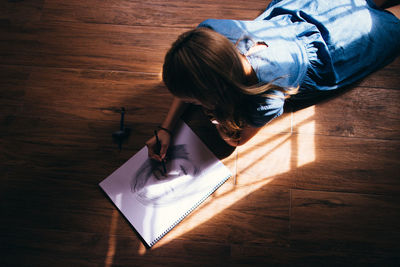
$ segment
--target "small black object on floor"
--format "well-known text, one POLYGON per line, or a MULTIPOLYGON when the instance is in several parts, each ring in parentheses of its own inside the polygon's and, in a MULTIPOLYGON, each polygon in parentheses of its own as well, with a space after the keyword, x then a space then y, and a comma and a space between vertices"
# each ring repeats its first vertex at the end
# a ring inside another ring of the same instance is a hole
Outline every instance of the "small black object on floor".
POLYGON ((119 150, 121 151, 122 147, 122 143, 129 137, 130 133, 130 128, 126 128, 124 125, 124 119, 126 111, 124 107, 121 107, 121 112, 120 110, 121 115, 120 124, 120 129, 112 134, 113 139, 118 145, 119 150))

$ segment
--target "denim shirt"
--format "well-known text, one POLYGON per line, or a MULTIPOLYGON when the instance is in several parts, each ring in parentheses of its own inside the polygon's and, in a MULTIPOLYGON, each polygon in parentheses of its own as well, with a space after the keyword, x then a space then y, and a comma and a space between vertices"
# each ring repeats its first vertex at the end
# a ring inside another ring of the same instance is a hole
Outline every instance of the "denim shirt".
MULTIPOLYGON (((248 21, 217 19, 208 19, 199 24, 199 27, 207 27, 227 37, 248 60, 261 83, 270 83, 283 87, 299 87, 299 93, 291 98, 299 99, 306 98, 321 91, 337 89, 348 85, 362 78, 381 67, 391 62, 400 53, 400 20, 388 12, 380 10, 369 0, 337 0, 333 1, 313 0, 294 1, 290 0, 274 0, 261 15, 254 20, 248 21), (249 54, 249 49, 259 42, 267 44, 264 48, 249 54)), ((282 114, 284 103, 284 93, 274 90, 267 92, 275 97, 256 97, 248 99, 247 107, 249 124, 259 127, 282 114)))

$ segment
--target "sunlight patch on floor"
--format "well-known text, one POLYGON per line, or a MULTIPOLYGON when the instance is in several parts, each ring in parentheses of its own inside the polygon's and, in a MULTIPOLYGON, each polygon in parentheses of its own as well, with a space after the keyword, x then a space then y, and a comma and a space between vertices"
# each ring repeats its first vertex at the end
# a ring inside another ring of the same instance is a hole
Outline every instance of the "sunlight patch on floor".
MULTIPOLYGON (((114 257, 116 250, 116 243, 117 245, 116 236, 117 222, 119 214, 118 210, 114 208, 112 215, 112 219, 111 219, 109 235, 108 248, 105 261, 105 267, 109 267, 113 265, 114 257)), ((118 194, 116 198, 117 199, 116 203, 117 205, 121 205, 122 194, 118 194)))
POLYGON ((263 180, 276 175, 290 171, 291 167, 291 150, 292 142, 290 133, 282 134, 272 134, 264 133, 262 129, 252 142, 259 141, 254 144, 249 144, 239 148, 238 167, 238 176, 237 180, 238 185, 247 184, 250 176, 252 182, 263 180))
POLYGON ((313 118, 315 114, 315 107, 313 106, 306 109, 300 111, 295 115, 298 120, 297 125, 297 132, 301 134, 296 135, 298 139, 297 142, 297 167, 300 167, 311 162, 315 161, 316 157, 315 152, 315 142, 314 138, 315 128, 315 121, 313 118))
POLYGON ((181 236, 211 219, 248 195, 269 183, 273 179, 266 179, 255 182, 250 182, 249 184, 238 187, 233 184, 233 179, 230 179, 222 186, 196 210, 155 245, 154 248, 160 247, 181 236))
POLYGON ((235 165, 235 153, 232 153, 229 158, 222 160, 234 174, 237 169, 236 185, 232 177, 211 196, 197 209, 186 218, 152 248, 157 248, 167 244, 171 241, 185 234, 211 219, 247 196, 270 183, 280 175, 287 173, 292 169, 312 162, 316 160, 314 138, 315 126, 315 122, 313 118, 315 114, 315 107, 310 107, 296 113, 296 125, 293 125, 293 116, 285 116, 278 124, 281 131, 280 133, 275 132, 267 127, 272 127, 272 124, 261 129, 259 133, 243 146, 237 148, 238 155, 238 159, 235 165), (300 133, 293 134, 291 129, 297 129, 300 133))

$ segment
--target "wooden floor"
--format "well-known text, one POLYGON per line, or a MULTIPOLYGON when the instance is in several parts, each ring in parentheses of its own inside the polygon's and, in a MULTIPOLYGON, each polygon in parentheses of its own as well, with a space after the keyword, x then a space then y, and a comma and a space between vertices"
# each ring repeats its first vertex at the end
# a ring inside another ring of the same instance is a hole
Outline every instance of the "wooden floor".
POLYGON ((265 128, 247 144, 234 151, 215 136, 215 132, 195 107, 185 115, 185 119, 199 135, 237 176, 226 183, 198 209, 151 249, 146 249, 133 230, 100 189, 98 184, 142 147, 167 112, 171 97, 159 80, 164 54, 178 34, 194 27, 205 18, 254 19, 266 6, 266 1, 254 0, 223 1, 219 0, 126 1, 106 0, 70 1, 50 0, 12 0, 0 2, 0 252, 0 266, 251 266, 286 265, 321 266, 357 265, 400 266, 400 58, 341 94, 310 107, 294 112, 288 112, 265 128), (119 107, 127 108, 126 123, 133 131, 120 151, 110 135, 119 128, 119 107))

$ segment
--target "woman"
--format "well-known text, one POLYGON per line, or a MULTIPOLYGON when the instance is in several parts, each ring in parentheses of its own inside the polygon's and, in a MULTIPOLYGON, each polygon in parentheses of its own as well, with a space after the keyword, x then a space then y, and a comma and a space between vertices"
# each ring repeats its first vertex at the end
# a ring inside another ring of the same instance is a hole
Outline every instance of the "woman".
POLYGON ((159 128, 160 152, 156 151, 156 141, 154 137, 146 143, 149 149, 149 157, 159 160, 165 157, 174 125, 189 103, 201 105, 213 119, 222 138, 229 144, 233 146, 241 145, 251 138, 260 128, 283 113, 283 106, 286 98, 299 100, 311 98, 323 91, 338 89, 353 83, 389 63, 399 54, 400 42, 400 5, 382 11, 370 0, 339 0, 335 1, 309 0, 301 1, 284 0, 272 2, 260 16, 252 21, 220 20, 211 19, 203 22, 195 29, 180 35, 166 55, 163 70, 163 81, 175 97, 166 118, 159 128))

